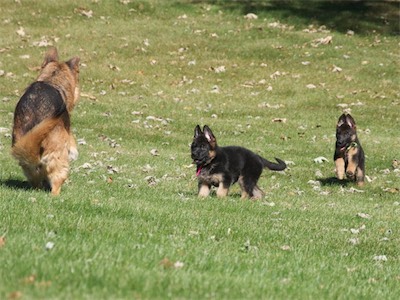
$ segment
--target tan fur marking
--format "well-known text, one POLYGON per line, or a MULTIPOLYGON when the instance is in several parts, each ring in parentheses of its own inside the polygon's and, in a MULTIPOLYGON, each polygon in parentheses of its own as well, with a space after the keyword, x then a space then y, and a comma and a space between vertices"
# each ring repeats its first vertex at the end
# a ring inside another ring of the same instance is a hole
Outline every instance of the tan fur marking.
POLYGON ((210 191, 210 189, 208 185, 204 184, 200 186, 198 196, 201 197, 207 197, 209 195, 210 191))
POLYGON ((240 176, 238 180, 238 183, 240 187, 241 191, 241 199, 245 199, 249 198, 249 194, 245 191, 244 187, 243 176, 240 176))
POLYGON ((227 196, 228 194, 229 189, 224 187, 223 184, 220 184, 217 189, 217 197, 222 198, 227 196))
POLYGON ((216 151, 214 150, 210 150, 209 153, 209 159, 210 161, 214 159, 216 155, 216 151))
POLYGON ((254 186, 253 193, 253 197, 251 198, 256 199, 262 199, 264 195, 263 191, 257 186, 255 188, 254 186))
POLYGON ((356 147, 352 147, 348 150, 347 154, 348 156, 348 166, 347 164, 346 172, 347 176, 352 177, 353 177, 356 175, 356 171, 357 165, 354 160, 354 158, 357 154, 358 152, 358 148, 356 147))
POLYGON ((364 174, 362 169, 361 168, 357 168, 357 172, 356 176, 357 180, 357 185, 359 186, 363 186, 364 184, 364 174))
POLYGON ((241 193, 241 199, 248 199, 250 197, 248 193, 246 191, 242 190, 241 193))
POLYGON ((335 160, 336 169, 335 170, 337 177, 339 180, 343 180, 344 179, 345 171, 345 162, 343 158, 339 158, 335 160))

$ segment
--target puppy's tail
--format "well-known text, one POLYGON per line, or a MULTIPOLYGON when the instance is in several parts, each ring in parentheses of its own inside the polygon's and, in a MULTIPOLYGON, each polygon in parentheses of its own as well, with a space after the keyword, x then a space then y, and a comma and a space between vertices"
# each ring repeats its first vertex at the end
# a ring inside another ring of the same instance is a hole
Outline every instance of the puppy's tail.
POLYGON ((11 152, 14 158, 18 160, 21 165, 36 165, 40 163, 41 151, 42 153, 41 145, 43 141, 47 136, 50 131, 58 124, 59 120, 58 118, 50 118, 44 120, 40 123, 34 127, 18 140, 14 145, 11 152))
POLYGON ((266 159, 265 159, 261 157, 261 159, 264 169, 265 167, 267 168, 274 171, 280 171, 284 170, 287 166, 285 162, 282 160, 278 158, 275 158, 278 163, 271 162, 266 159))

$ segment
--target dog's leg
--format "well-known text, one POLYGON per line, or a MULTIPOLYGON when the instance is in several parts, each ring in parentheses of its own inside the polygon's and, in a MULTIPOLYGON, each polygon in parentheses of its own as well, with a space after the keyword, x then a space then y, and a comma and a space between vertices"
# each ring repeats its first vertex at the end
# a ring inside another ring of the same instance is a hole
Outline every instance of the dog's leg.
POLYGON ((361 187, 362 186, 364 185, 364 180, 365 176, 363 168, 362 168, 359 166, 358 165, 356 172, 357 172, 356 175, 356 179, 357 185, 361 187))
POLYGON ((335 168, 336 175, 339 180, 343 180, 344 179, 345 169, 345 162, 343 158, 340 157, 335 160, 336 170, 335 168))
POLYGON ((349 178, 353 180, 355 180, 356 176, 356 171, 358 164, 357 159, 358 149, 357 147, 353 147, 349 149, 347 153, 348 157, 348 162, 346 170, 346 176, 349 178))
POLYGON ((252 199, 262 199, 262 198, 264 195, 263 191, 256 185, 253 189, 253 194, 252 199))
POLYGON ((60 193, 62 184, 64 183, 68 176, 69 168, 69 159, 67 147, 63 147, 63 149, 57 149, 59 150, 50 153, 43 157, 43 160, 46 161, 46 166, 47 176, 51 189, 52 195, 59 195, 60 193))
POLYGON ((230 186, 227 186, 223 183, 221 182, 218 187, 217 190, 217 197, 222 198, 222 197, 226 197, 228 195, 229 187, 230 186))
POLYGON ((211 189, 210 185, 209 185, 205 183, 199 183, 199 189, 198 196, 201 197, 207 197, 210 193, 210 187, 211 189))
POLYGON ((69 148, 68 152, 70 161, 74 161, 77 160, 79 153, 77 149, 77 147, 75 139, 72 133, 70 134, 69 143, 69 148))
POLYGON ((251 197, 249 195, 246 191, 244 183, 243 176, 240 176, 238 180, 238 183, 241 189, 241 199, 246 199, 251 197))

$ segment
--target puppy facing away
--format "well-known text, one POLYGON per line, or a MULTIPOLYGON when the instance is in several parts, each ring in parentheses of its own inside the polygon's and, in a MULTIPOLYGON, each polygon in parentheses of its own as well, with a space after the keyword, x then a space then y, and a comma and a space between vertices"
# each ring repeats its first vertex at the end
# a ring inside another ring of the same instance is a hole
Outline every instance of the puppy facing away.
POLYGON ((240 185, 242 199, 247 198, 259 199, 263 197, 263 193, 257 185, 257 182, 264 168, 276 171, 283 171, 286 167, 285 162, 277 158, 276 159, 278 163, 274 163, 267 160, 247 149, 242 147, 236 146, 218 147, 215 136, 207 125, 203 126, 203 132, 198 124, 195 128, 193 141, 191 145, 191 156, 197 167, 198 187, 198 197, 208 197, 212 185, 217 187, 217 197, 223 197, 227 196, 230 186, 236 182, 240 185))
POLYGON ((336 169, 336 175, 339 180, 343 180, 346 173, 347 178, 356 182, 360 186, 364 185, 365 173, 365 155, 357 136, 355 119, 349 114, 342 114, 339 118, 336 130, 336 141, 334 158, 336 169))
POLYGON ((59 62, 57 48, 51 48, 46 52, 40 73, 35 82, 30 85, 18 102, 15 110, 12 137, 12 155, 19 163, 30 184, 35 188, 50 188, 53 195, 58 195, 64 182, 67 178, 69 170, 69 161, 77 158, 78 154, 75 140, 71 132, 70 123, 70 115, 79 97, 78 81, 79 77, 79 58, 75 57, 65 62, 59 62))

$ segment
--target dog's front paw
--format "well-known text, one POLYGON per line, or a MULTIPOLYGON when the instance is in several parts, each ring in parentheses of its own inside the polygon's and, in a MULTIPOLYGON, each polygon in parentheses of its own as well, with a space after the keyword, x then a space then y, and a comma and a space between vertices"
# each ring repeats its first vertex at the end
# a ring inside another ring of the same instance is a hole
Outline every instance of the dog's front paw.
POLYGON ((74 161, 77 160, 78 156, 79 156, 79 152, 78 152, 77 148, 70 148, 68 152, 69 159, 70 161, 74 161))
POLYGON ((355 180, 355 173, 351 171, 348 170, 347 172, 346 170, 346 174, 347 178, 352 179, 350 180, 355 180))

